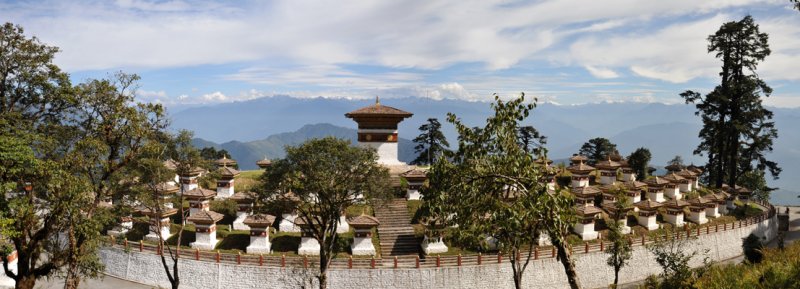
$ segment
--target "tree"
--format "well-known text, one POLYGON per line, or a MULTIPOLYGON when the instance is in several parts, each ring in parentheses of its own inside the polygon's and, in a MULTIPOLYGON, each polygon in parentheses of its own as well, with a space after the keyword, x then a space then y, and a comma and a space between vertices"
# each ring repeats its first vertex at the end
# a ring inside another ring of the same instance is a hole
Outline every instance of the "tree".
POLYGON ((610 218, 605 221, 609 228, 607 237, 611 244, 605 252, 610 255, 606 263, 614 269, 614 279, 613 288, 617 288, 619 272, 628 262, 632 255, 632 246, 631 242, 622 231, 623 224, 619 224, 618 220, 623 220, 627 221, 627 209, 630 207, 629 200, 624 191, 621 190, 616 192, 616 200, 613 205, 614 209, 609 213, 610 218))
POLYGON ((582 145, 578 153, 585 156, 588 158, 588 163, 592 165, 607 158, 612 155, 618 154, 616 147, 616 144, 611 143, 607 138, 597 138, 591 139, 582 145))
POLYGON ((64 263, 68 255, 64 249, 63 238, 57 238, 60 232, 65 232, 70 219, 80 216, 80 209, 90 202, 85 193, 89 188, 84 180, 70 172, 71 167, 65 160, 65 153, 73 139, 74 123, 70 123, 78 106, 68 75, 52 63, 57 48, 40 43, 35 37, 29 38, 25 36, 21 27, 6 22, 0 29, 0 147, 1 155, 0 183, 4 190, 0 197, 0 219, 5 225, 2 233, 11 245, 3 251, 16 250, 18 255, 18 273, 8 271, 8 261, 3 253, 1 257, 5 275, 14 280, 17 288, 34 288, 37 279, 54 274, 64 263))
POLYGON ((751 170, 769 170, 773 178, 777 178, 781 170, 775 162, 767 159, 765 154, 772 151, 773 140, 779 136, 772 120, 773 113, 762 105, 762 95, 768 97, 773 90, 756 74, 756 66, 771 53, 768 43, 768 34, 760 32, 752 17, 748 15, 741 20, 724 23, 716 33, 708 37, 709 42, 708 53, 714 52, 716 57, 722 60, 721 83, 703 97, 699 92, 687 91, 681 94, 687 104, 694 103, 697 109, 696 115, 701 116, 703 127, 699 134, 701 142, 693 153, 699 155, 706 154, 708 158, 706 166, 709 182, 718 187, 727 182, 732 187, 736 185, 740 176, 751 170))
POLYGON ((449 144, 441 130, 441 125, 437 118, 429 118, 426 124, 421 125, 419 129, 422 133, 412 141, 416 144, 415 149, 415 153, 418 153, 418 157, 411 163, 419 165, 424 164, 428 165, 432 164, 435 159, 444 155, 448 152, 449 144))
POLYGON ((102 267, 94 252, 101 238, 102 228, 114 220, 108 210, 101 210, 101 203, 111 199, 121 199, 119 192, 124 191, 124 180, 130 179, 126 172, 142 155, 145 144, 168 126, 163 107, 158 104, 136 103, 134 97, 139 76, 119 72, 110 79, 91 80, 78 86, 75 91, 81 107, 75 114, 77 124, 75 144, 67 157, 74 172, 81 174, 91 185, 90 194, 91 203, 83 207, 81 214, 77 214, 70 224, 69 237, 70 254, 67 264, 65 288, 78 288, 82 274, 95 278, 102 267))
POLYGON ((790 0, 789 2, 793 3, 793 7, 799 11, 800 11, 800 0, 790 0))
POLYGON ((777 188, 773 188, 768 186, 766 180, 764 171, 754 170, 743 173, 739 180, 740 185, 749 189, 752 190, 752 195, 754 199, 768 201, 771 193, 771 192, 777 190, 777 188))
POLYGON ((547 232, 557 247, 572 287, 579 288, 580 284, 575 273, 574 263, 566 244, 566 235, 575 218, 570 199, 562 194, 549 194, 543 180, 546 168, 535 160, 546 155, 546 150, 540 150, 537 156, 532 155, 519 145, 517 138, 521 122, 528 117, 536 102, 526 104, 524 94, 505 103, 495 94, 495 101, 491 106, 495 114, 488 118, 484 127, 474 128, 464 125, 455 114, 448 114, 448 122, 454 124, 459 135, 459 147, 451 159, 441 158, 436 161, 429 172, 429 186, 425 188, 423 210, 428 213, 427 219, 441 226, 458 225, 455 238, 470 246, 483 246, 487 237, 493 238, 498 250, 509 259, 516 288, 522 288, 523 275, 529 264, 536 241, 540 234, 547 232))
POLYGON ((331 260, 338 252, 336 231, 341 215, 347 207, 362 201, 372 202, 389 198, 388 189, 389 179, 388 170, 376 163, 377 157, 375 151, 363 148, 353 147, 349 141, 330 137, 320 139, 312 139, 298 146, 286 148, 286 158, 273 162, 273 166, 262 175, 264 186, 260 192, 260 199, 265 203, 285 202, 298 213, 298 221, 307 224, 310 235, 318 241, 320 246, 318 282, 321 289, 327 288, 327 273, 331 260))
POLYGON ((649 162, 651 159, 651 154, 648 148, 640 147, 629 155, 627 159, 629 165, 640 179, 645 179, 649 174, 648 170, 649 162))
POLYGON ((674 158, 667 162, 667 165, 677 166, 682 167, 684 167, 684 163, 683 159, 680 155, 676 155, 674 158))
MULTIPOLYGON (((186 175, 202 166, 204 162, 198 150, 192 146, 192 132, 183 130, 174 135, 170 135, 166 133, 161 133, 158 138, 151 140, 143 149, 142 159, 138 162, 134 172, 138 179, 137 185, 134 189, 137 203, 150 213, 148 217, 157 219, 151 221, 159 222, 158 217, 165 213, 169 209, 165 206, 162 194, 163 187, 166 183, 174 178, 175 174, 186 175), (163 162, 169 159, 173 160, 177 166, 174 171, 164 166, 163 162)), ((179 272, 179 262, 182 238, 185 224, 185 220, 190 212, 182 205, 184 201, 184 187, 180 185, 180 193, 177 200, 177 210, 181 217, 181 221, 178 228, 175 245, 169 245, 158 230, 158 226, 150 227, 155 229, 154 233, 158 236, 158 244, 162 248, 160 256, 161 262, 172 288, 177 289, 181 282, 179 272)))
POLYGON ((519 144, 525 152, 532 153, 536 154, 540 148, 544 147, 546 143, 546 137, 541 135, 533 126, 523 126, 519 128, 517 136, 519 144))
POLYGON ((656 261, 662 269, 661 275, 663 282, 659 288, 691 288, 690 283, 694 276, 689 263, 698 253, 696 251, 686 252, 684 250, 696 237, 689 238, 687 235, 680 238, 675 237, 675 233, 682 234, 679 230, 668 229, 664 231, 664 236, 655 238, 655 242, 647 245, 647 249, 656 257, 656 261))

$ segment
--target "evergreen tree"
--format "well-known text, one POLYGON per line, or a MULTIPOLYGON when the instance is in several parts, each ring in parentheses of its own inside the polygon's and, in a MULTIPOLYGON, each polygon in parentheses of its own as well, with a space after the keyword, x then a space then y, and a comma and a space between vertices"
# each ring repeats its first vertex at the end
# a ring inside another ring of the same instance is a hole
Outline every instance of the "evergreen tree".
POLYGON ((444 155, 448 152, 449 144, 441 130, 441 125, 437 118, 429 118, 426 124, 421 125, 419 129, 422 133, 412 141, 416 144, 415 151, 419 156, 411 163, 419 165, 424 164, 428 165, 432 164, 435 159, 444 155))
POLYGON ((634 171, 638 177, 638 179, 645 179, 649 174, 648 168, 651 157, 651 153, 648 148, 640 147, 628 156, 627 159, 629 165, 634 171))
POLYGON ((599 137, 591 139, 582 145, 579 151, 579 154, 586 156, 589 164, 593 165, 598 162, 604 160, 610 156, 619 154, 616 148, 616 144, 611 143, 608 139, 599 137))
POLYGON ((676 155, 674 158, 667 162, 667 165, 671 165, 675 166, 684 167, 684 163, 683 159, 680 155, 676 155))
POLYGON ((529 153, 538 154, 540 149, 546 144, 546 137, 541 135, 533 126, 523 126, 518 129, 517 137, 519 144, 525 152, 529 153))
POLYGON ((731 186, 736 186, 739 176, 751 170, 768 170, 773 177, 777 178, 781 170, 775 162, 766 159, 765 153, 772 151, 773 142, 777 135, 777 131, 772 120, 773 113, 762 106, 762 95, 768 97, 772 90, 756 73, 756 66, 771 53, 768 43, 768 34, 760 32, 752 17, 748 15, 739 21, 734 21, 723 24, 715 34, 709 36, 708 52, 713 53, 722 60, 721 83, 704 97, 699 92, 687 91, 681 94, 687 104, 694 103, 704 125, 699 134, 701 141, 694 153, 699 155, 706 154, 708 158, 706 166, 708 181, 718 188, 727 182, 731 186))

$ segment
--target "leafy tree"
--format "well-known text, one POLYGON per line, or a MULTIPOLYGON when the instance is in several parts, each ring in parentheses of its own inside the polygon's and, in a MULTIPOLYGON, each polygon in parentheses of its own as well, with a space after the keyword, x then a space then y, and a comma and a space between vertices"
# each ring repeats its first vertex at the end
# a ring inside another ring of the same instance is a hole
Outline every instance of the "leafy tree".
POLYGON ((4 252, 16 250, 18 255, 18 273, 8 271, 6 254, 2 254, 5 275, 14 280, 17 288, 34 288, 37 279, 52 275, 64 264, 68 254, 63 249, 63 238, 56 238, 60 232, 66 232, 70 220, 80 215, 79 209, 91 202, 84 193, 89 190, 85 180, 70 172, 70 167, 64 156, 73 138, 69 137, 74 130, 74 124, 70 122, 78 107, 68 75, 52 63, 57 48, 40 43, 35 37, 29 38, 25 36, 21 27, 6 23, 0 27, 0 153, 0 183, 4 192, 0 195, 0 223, 4 223, 3 235, 11 246, 5 247, 4 252))
MULTIPOLYGON (((136 175, 139 181, 134 190, 137 203, 152 214, 149 218, 156 218, 168 210, 161 194, 163 184, 173 179, 176 173, 180 175, 187 174, 203 164, 203 160, 198 150, 191 145, 192 133, 188 131, 183 130, 174 135, 163 133, 157 138, 147 143, 143 150, 142 159, 138 162, 132 173, 136 175), (175 161, 176 167, 174 171, 164 166, 163 162, 168 159, 175 161)), ((175 245, 169 245, 158 230, 157 225, 154 232, 158 237, 158 245, 163 248, 160 257, 162 266, 173 289, 179 288, 181 281, 179 273, 179 260, 185 222, 183 221, 189 216, 189 211, 182 205, 184 201, 184 187, 180 185, 180 193, 177 197, 176 208, 181 218, 176 239, 175 245)))
POLYGON ((744 255, 747 261, 752 264, 759 263, 763 260, 764 255, 763 251, 764 247, 759 237, 751 233, 747 237, 743 239, 742 247, 744 255))
POLYGON ((754 170, 743 173, 739 180, 740 185, 749 189, 752 190, 752 195, 754 199, 761 200, 769 200, 771 192, 777 190, 777 188, 773 188, 768 186, 766 181, 765 172, 757 170, 754 170))
POLYGON ((800 11, 800 0, 790 0, 789 2, 793 3, 793 7, 799 11, 800 11))
POLYGON ((591 139, 582 145, 578 153, 585 156, 588 158, 588 163, 592 165, 607 158, 612 155, 619 154, 616 148, 616 144, 611 143, 607 138, 597 138, 591 139))
POLYGON ((91 268, 101 266, 94 251, 100 242, 102 228, 114 220, 107 210, 101 210, 101 203, 113 198, 120 199, 119 192, 124 191, 122 180, 129 178, 125 171, 132 166, 141 156, 146 142, 154 138, 155 134, 165 129, 167 125, 163 106, 156 104, 135 103, 134 97, 139 77, 135 75, 117 73, 110 79, 92 80, 77 87, 76 93, 81 106, 75 115, 77 123, 76 131, 77 141, 67 157, 74 172, 79 173, 91 184, 91 204, 82 208, 82 213, 75 216, 70 224, 69 237, 70 252, 66 272, 66 288, 77 288, 82 275, 96 277, 98 270, 91 268))
POLYGON ((609 214, 610 218, 606 220, 609 229, 607 237, 611 244, 605 252, 610 255, 607 260, 607 264, 614 269, 614 279, 613 288, 617 288, 619 272, 628 262, 632 256, 632 246, 631 242, 622 231, 623 224, 619 224, 618 220, 622 219, 627 220, 627 210, 630 206, 630 201, 623 191, 621 190, 616 192, 616 200, 613 205, 615 209, 609 214))
POLYGON ((418 157, 412 161, 412 164, 424 164, 431 165, 435 159, 444 155, 449 152, 449 144, 441 130, 441 125, 437 118, 429 118, 426 124, 421 125, 419 129, 422 133, 412 141, 416 143, 415 152, 418 153, 418 157))
POLYGON ((635 172, 638 178, 642 179, 646 178, 649 174, 648 168, 651 157, 651 153, 648 148, 640 147, 629 155, 627 159, 629 165, 635 172))
POLYGON ((286 147, 286 158, 274 162, 271 168, 262 175, 264 186, 260 192, 260 199, 267 204, 279 202, 286 203, 298 213, 298 221, 308 224, 311 236, 320 243, 319 272, 317 278, 321 289, 327 288, 327 273, 331 260, 338 252, 336 232, 339 220, 345 209, 361 201, 362 196, 368 202, 389 198, 389 179, 388 170, 376 163, 377 157, 375 151, 351 146, 350 141, 329 137, 321 139, 313 139, 295 147, 286 147))
POLYGON ((546 143, 546 137, 542 135, 532 126, 523 126, 518 129, 518 134, 517 136, 519 144, 525 152, 532 153, 536 154, 546 143))
POLYGON ((766 97, 773 91, 756 73, 756 66, 771 53, 768 43, 768 34, 760 32, 752 17, 748 15, 741 20, 724 23, 716 33, 708 37, 709 42, 708 51, 713 53, 722 60, 721 83, 703 97, 699 92, 687 91, 681 94, 687 104, 691 103, 695 105, 704 125, 699 134, 701 142, 693 153, 700 155, 707 154, 708 160, 706 166, 709 182, 720 188, 724 182, 731 186, 735 186, 740 176, 750 170, 768 170, 775 179, 781 171, 776 162, 767 159, 765 153, 772 151, 773 140, 779 136, 772 120, 773 113, 762 105, 762 95, 766 97))
POLYGON ((663 280, 658 288, 691 288, 691 282, 695 276, 689 264, 690 260, 699 254, 696 251, 686 252, 684 250, 695 237, 690 238, 685 236, 677 238, 673 235, 677 232, 679 235, 681 232, 670 229, 665 231, 664 235, 660 238, 656 238, 655 242, 647 245, 647 249, 656 257, 656 261, 663 270, 660 276, 663 280))
POLYGON ((544 157, 546 150, 540 150, 537 156, 531 155, 520 146, 517 138, 521 122, 528 117, 536 102, 526 104, 524 94, 505 103, 496 95, 491 107, 495 114, 488 118, 484 127, 474 128, 467 126, 454 114, 448 114, 448 121, 454 124, 459 135, 459 146, 452 159, 441 158, 436 161, 429 172, 429 187, 425 188, 423 210, 428 214, 425 218, 434 230, 445 225, 458 225, 455 238, 473 247, 485 244, 486 237, 494 238, 497 248, 511 263, 515 288, 522 288, 523 275, 530 262, 536 239, 543 233, 548 233, 553 243, 558 249, 560 259, 564 265, 571 287, 580 288, 571 253, 567 248, 566 237, 575 218, 570 199, 562 194, 550 194, 542 181, 546 168, 534 161, 539 157, 544 157))

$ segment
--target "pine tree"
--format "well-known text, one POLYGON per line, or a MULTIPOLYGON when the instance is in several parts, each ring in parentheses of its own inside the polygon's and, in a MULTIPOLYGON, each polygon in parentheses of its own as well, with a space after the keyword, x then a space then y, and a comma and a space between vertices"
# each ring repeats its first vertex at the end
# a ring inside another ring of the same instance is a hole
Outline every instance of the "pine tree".
POLYGON ((616 144, 611 143, 608 139, 599 137, 591 139, 582 145, 578 153, 585 156, 588 158, 588 163, 592 165, 600 161, 604 160, 610 156, 619 154, 616 148, 616 144))
POLYGON ((421 125, 419 129, 422 133, 412 141, 417 144, 415 147, 415 151, 419 156, 411 163, 419 165, 424 164, 428 165, 432 164, 435 159, 444 155, 448 152, 449 144, 441 130, 441 125, 437 118, 429 118, 426 124, 421 125))
POLYGON ((518 129, 517 137, 519 144, 525 152, 529 153, 538 154, 539 150, 546 144, 546 137, 542 135, 532 126, 523 126, 518 129))
POLYGON ((651 153, 648 148, 641 147, 636 150, 628 156, 627 160, 630 167, 634 170, 636 174, 638 179, 642 179, 646 178, 649 172, 648 171, 649 162, 651 159, 651 153))
POLYGON ((699 134, 701 142, 694 153, 700 155, 707 154, 708 160, 706 167, 708 181, 717 187, 721 187, 724 182, 734 187, 741 175, 752 170, 768 170, 773 177, 777 178, 781 170, 775 162, 766 159, 765 153, 772 151, 773 142, 777 135, 777 131, 772 120, 773 113, 762 105, 762 95, 767 98, 773 90, 756 74, 757 64, 764 60, 771 52, 768 43, 768 34, 759 32, 759 27, 750 16, 745 16, 742 20, 724 23, 715 34, 709 36, 708 53, 713 52, 722 62, 721 83, 703 98, 699 92, 687 91, 681 94, 687 104, 692 103, 696 105, 697 110, 696 114, 700 116, 704 125, 699 134))

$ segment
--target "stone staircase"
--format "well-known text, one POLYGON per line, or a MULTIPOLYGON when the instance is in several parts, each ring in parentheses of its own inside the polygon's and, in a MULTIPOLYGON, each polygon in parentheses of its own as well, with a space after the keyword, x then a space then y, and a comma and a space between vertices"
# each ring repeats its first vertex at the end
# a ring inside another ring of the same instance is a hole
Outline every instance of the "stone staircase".
POLYGON ((378 228, 381 250, 381 257, 388 260, 390 256, 414 256, 419 254, 420 250, 420 240, 414 234, 414 230, 411 225, 408 213, 407 201, 403 198, 396 198, 384 204, 379 205, 375 207, 375 216, 381 222, 378 228))

